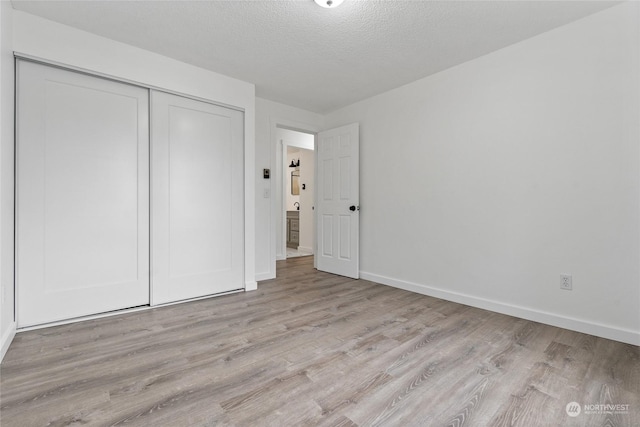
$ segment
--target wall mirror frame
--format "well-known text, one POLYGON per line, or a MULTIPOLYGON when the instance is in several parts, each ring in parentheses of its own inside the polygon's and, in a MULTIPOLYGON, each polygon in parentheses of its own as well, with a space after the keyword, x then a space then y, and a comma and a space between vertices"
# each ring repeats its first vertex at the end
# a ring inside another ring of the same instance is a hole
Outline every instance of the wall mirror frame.
POLYGON ((299 195, 300 193, 300 172, 298 171, 292 171, 291 174, 291 194, 294 195, 299 195))

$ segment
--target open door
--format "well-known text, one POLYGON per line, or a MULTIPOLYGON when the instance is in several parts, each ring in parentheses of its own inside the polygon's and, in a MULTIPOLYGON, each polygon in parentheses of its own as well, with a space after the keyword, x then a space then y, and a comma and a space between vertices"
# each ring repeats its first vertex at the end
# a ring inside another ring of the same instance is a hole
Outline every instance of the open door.
POLYGON ((355 123, 338 128, 320 132, 317 139, 317 220, 317 252, 316 256, 317 268, 322 271, 358 279, 359 277, 359 124, 355 123))

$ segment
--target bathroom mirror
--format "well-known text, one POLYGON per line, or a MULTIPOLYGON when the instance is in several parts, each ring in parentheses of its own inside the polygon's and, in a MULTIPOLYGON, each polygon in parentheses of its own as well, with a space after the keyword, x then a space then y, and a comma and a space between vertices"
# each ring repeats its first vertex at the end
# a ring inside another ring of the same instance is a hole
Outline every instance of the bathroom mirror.
POLYGON ((300 181, 299 183, 300 177, 300 172, 298 171, 292 171, 291 174, 291 194, 294 195, 299 195, 300 193, 300 181))

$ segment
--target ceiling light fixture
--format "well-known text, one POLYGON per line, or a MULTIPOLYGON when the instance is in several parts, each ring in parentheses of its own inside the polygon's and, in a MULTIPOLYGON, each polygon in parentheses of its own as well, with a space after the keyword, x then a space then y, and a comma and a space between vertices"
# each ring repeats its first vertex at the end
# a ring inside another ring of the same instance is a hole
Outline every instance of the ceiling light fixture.
POLYGON ((327 8, 334 8, 338 6, 343 3, 344 0, 314 0, 315 3, 322 7, 327 8))

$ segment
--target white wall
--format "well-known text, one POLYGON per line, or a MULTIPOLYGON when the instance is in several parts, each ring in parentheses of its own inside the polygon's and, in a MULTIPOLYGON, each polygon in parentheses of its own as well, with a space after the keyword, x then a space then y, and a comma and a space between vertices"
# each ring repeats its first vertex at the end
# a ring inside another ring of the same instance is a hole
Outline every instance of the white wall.
POLYGON ((304 110, 256 97, 256 168, 259 172, 256 181, 256 280, 265 280, 274 278, 276 274, 276 258, 283 259, 286 255, 280 250, 278 254, 276 248, 280 248, 279 242, 283 232, 282 185, 283 166, 282 161, 282 151, 277 134, 280 126, 315 133, 322 129, 324 122, 324 116, 304 110), (264 168, 271 168, 271 179, 267 180, 262 178, 262 172, 264 168), (265 190, 268 190, 269 197, 265 197, 265 190))
POLYGON ((14 219, 14 75, 12 20, 13 9, 9 1, 0 1, 0 362, 6 352, 15 334, 14 297, 14 281, 13 277, 14 265, 13 227, 14 219))
POLYGON ((640 130, 639 3, 626 3, 400 88, 331 113, 326 118, 327 128, 360 121, 361 139, 361 276, 375 281, 618 340, 640 344, 640 130), (559 274, 573 274, 573 291, 559 290, 559 274))

